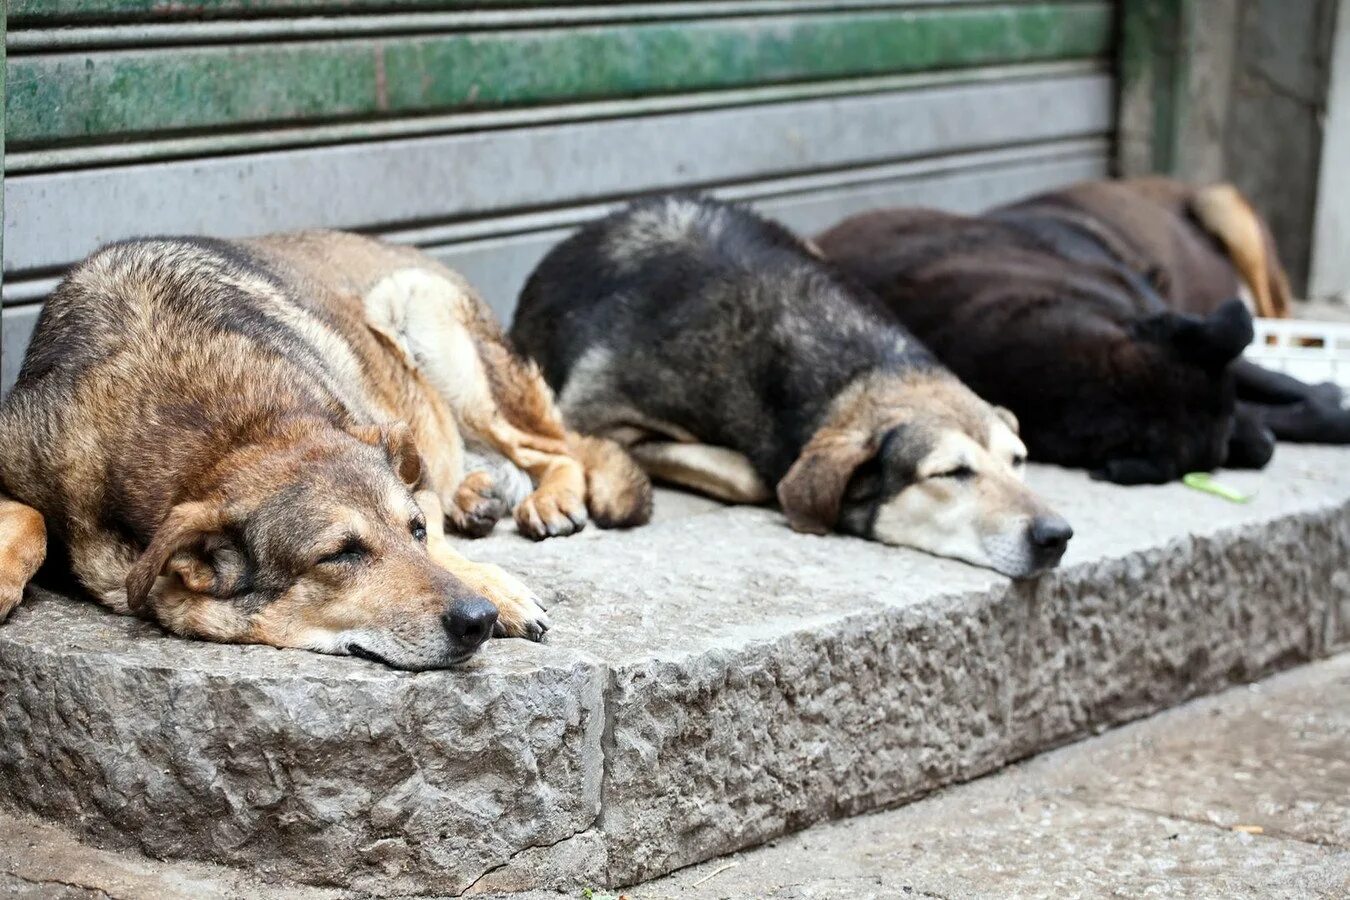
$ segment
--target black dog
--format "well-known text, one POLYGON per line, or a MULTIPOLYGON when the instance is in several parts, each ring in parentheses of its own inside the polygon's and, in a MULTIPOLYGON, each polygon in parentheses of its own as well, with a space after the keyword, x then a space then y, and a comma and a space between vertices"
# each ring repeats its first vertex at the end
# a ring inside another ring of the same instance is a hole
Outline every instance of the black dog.
POLYGON ((886 210, 850 218, 816 239, 825 254, 868 287, 954 371, 986 399, 1010 407, 1022 422, 1024 438, 1034 459, 1090 469, 1096 476, 1122 483, 1159 483, 1222 465, 1260 467, 1270 459, 1276 435, 1292 439, 1348 440, 1334 389, 1310 387, 1237 359, 1252 337, 1252 319, 1237 295, 1240 279, 1249 285, 1261 311, 1279 315, 1287 306, 1287 290, 1264 225, 1236 191, 1226 186, 1195 191, 1173 181, 1092 182, 972 218, 924 210, 886 210))
POLYGON ((1021 482, 1023 451, 1013 416, 982 401, 932 358, 872 297, 842 277, 790 231, 741 207, 699 197, 668 196, 643 200, 578 232, 549 253, 524 288, 512 335, 518 347, 539 362, 572 428, 617 439, 655 476, 734 502, 760 503, 776 492, 793 528, 814 532, 839 530, 971 561, 1019 577, 1056 565, 1072 531, 1037 499, 1021 482))

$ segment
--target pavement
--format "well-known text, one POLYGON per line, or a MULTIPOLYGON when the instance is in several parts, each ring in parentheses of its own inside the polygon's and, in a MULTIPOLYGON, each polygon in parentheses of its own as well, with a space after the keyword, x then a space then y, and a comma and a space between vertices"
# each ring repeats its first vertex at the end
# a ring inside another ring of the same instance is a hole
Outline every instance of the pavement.
MULTIPOLYGON (((792 900, 1045 897, 1342 898, 1350 895, 1350 654, 1343 654, 1251 685, 1238 687, 1031 759, 899 808, 814 827, 752 850, 708 861, 659 879, 613 892, 591 890, 594 900, 792 900)), ((160 863, 83 846, 56 827, 19 816, 0 819, 0 898, 7 900, 161 900, 262 897, 284 900, 337 900, 352 894, 282 887, 214 866, 160 863)), ((584 898, 584 888, 513 895, 518 900, 584 898)))

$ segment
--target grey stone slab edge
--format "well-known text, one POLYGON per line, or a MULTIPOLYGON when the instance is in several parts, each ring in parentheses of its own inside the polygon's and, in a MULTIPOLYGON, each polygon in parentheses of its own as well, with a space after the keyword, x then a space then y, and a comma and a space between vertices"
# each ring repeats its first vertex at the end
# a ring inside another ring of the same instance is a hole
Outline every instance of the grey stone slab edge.
POLYGON ((827 628, 798 632, 739 653, 710 653, 693 659, 625 666, 612 674, 608 701, 610 728, 599 829, 608 841, 610 883, 631 884, 825 820, 892 806, 1098 730, 1328 653, 1348 638, 1344 614, 1350 595, 1350 505, 1332 511, 1298 514, 1210 536, 1182 538, 1167 546, 1077 565, 1033 585, 1012 585, 846 619, 827 628))
POLYGON ((822 821, 894 805, 1109 726, 1326 654, 1350 640, 1350 504, 1339 503, 1113 558, 1077 564, 1037 583, 958 593, 908 607, 869 610, 737 648, 608 666, 548 646, 513 652, 462 672, 398 675, 370 667, 261 648, 204 648, 164 637, 145 625, 117 619, 130 638, 160 642, 150 666, 107 645, 108 617, 77 602, 54 599, 21 606, 16 621, 40 615, 45 644, 0 628, 0 794, 21 810, 53 818, 101 846, 131 848, 151 856, 223 863, 301 882, 385 893, 451 894, 634 883, 822 821))

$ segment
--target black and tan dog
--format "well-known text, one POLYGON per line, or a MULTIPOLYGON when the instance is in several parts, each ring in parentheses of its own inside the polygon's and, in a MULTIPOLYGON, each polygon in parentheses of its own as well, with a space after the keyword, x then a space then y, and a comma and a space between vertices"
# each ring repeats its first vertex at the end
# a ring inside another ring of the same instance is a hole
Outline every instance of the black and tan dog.
POLYGON ((1224 185, 1196 189, 1162 178, 1084 183, 971 218, 922 209, 884 210, 849 218, 816 239, 825 254, 881 297, 888 307, 973 389, 1018 414, 1032 457, 1091 470, 1100 477, 1123 483, 1162 482, 1220 465, 1263 466, 1273 451, 1275 438, 1350 441, 1350 422, 1340 410, 1334 387, 1310 387, 1237 359, 1252 337, 1251 316, 1237 296, 1246 287, 1259 314, 1277 316, 1287 313, 1289 290, 1266 225, 1234 188, 1224 185))
POLYGON ((1022 484, 1024 451, 1013 416, 980 400, 937 362, 870 297, 851 286, 786 229, 741 207, 699 197, 667 196, 646 199, 581 230, 550 252, 525 286, 511 337, 538 361, 572 427, 624 443, 651 474, 730 502, 761 503, 773 497, 772 484, 793 528, 818 533, 834 529, 974 562, 1020 578, 1058 564, 1072 530, 1022 484))
POLYGON ((447 544, 442 525, 479 535, 513 507, 520 531, 534 539, 574 532, 590 517, 603 525, 639 524, 650 511, 649 483, 619 447, 565 433, 547 388, 533 367, 513 355, 485 305, 457 275, 414 251, 347 234, 314 232, 236 241, 153 239, 109 245, 73 269, 47 302, 16 386, 0 413, 0 620, 14 607, 45 554, 46 528, 66 546, 74 575, 95 598, 116 612, 146 615, 182 636, 358 655, 410 670, 443 666, 465 659, 491 634, 539 639, 547 627, 546 613, 527 586, 495 566, 470 562, 447 544), (466 456, 528 475, 514 480, 467 469, 466 456))

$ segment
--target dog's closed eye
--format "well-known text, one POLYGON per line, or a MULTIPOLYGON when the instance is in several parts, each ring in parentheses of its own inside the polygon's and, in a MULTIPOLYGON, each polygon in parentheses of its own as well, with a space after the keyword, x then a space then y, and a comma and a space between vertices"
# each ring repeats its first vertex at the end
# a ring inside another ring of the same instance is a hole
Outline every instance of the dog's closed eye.
POLYGON ((370 551, 360 540, 354 537, 347 538, 339 549, 321 557, 317 561, 317 565, 351 565, 360 562, 369 556, 370 551))
POLYGON ((948 470, 936 473, 930 477, 937 478, 950 478, 958 480, 966 480, 974 477, 976 473, 970 466, 964 465, 959 465, 948 470))

